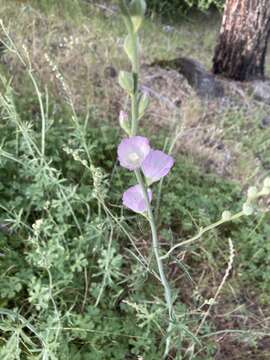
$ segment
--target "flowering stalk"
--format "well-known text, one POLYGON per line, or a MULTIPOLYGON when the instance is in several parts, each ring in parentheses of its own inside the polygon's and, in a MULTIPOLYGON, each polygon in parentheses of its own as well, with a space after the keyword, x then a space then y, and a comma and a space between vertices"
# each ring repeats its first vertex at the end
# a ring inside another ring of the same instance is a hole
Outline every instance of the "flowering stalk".
POLYGON ((202 235, 216 228, 225 223, 234 221, 244 216, 248 216, 252 215, 255 211, 259 200, 265 196, 269 196, 270 192, 270 178, 268 177, 264 180, 262 188, 260 192, 255 186, 249 187, 247 194, 247 198, 240 211, 232 215, 230 211, 224 211, 222 214, 221 219, 209 225, 204 228, 201 228, 197 234, 191 238, 175 245, 164 255, 160 258, 163 259, 168 258, 173 252, 175 250, 179 248, 190 244, 196 241, 201 239, 202 235))
POLYGON ((166 346, 164 354, 164 358, 169 354, 171 338, 170 334, 174 317, 171 289, 165 274, 163 263, 159 253, 159 243, 156 225, 151 205, 152 193, 148 186, 154 182, 157 181, 168 173, 173 165, 174 161, 171 157, 158 150, 151 150, 148 139, 140 136, 136 136, 138 128, 138 121, 143 115, 148 103, 147 95, 139 93, 138 81, 139 73, 138 39, 137 32, 143 19, 146 8, 145 0, 132 0, 128 7, 124 0, 121 0, 120 5, 128 32, 124 47, 132 65, 132 74, 125 72, 121 72, 119 76, 119 82, 123 89, 127 91, 131 100, 131 124, 128 126, 126 122, 123 126, 123 112, 120 118, 120 125, 130 138, 123 139, 118 148, 118 157, 121 166, 135 172, 138 184, 128 189, 123 196, 123 204, 130 209, 138 213, 145 214, 151 228, 153 249, 158 269, 161 282, 164 288, 164 295, 169 317, 169 326, 167 331, 166 346), (144 177, 142 176, 143 171, 144 177))
POLYGON ((193 237, 189 239, 177 244, 170 248, 170 250, 164 255, 160 258, 163 259, 168 258, 172 253, 174 250, 180 247, 188 245, 200 239, 204 233, 205 233, 216 228, 225 223, 231 221, 238 219, 246 214, 241 210, 241 211, 233 215, 229 215, 226 219, 226 217, 222 217, 221 219, 214 223, 209 225, 204 228, 201 228, 197 234, 193 237))
POLYGON ((132 65, 132 72, 121 71, 119 75, 119 82, 121 86, 129 95, 131 102, 131 114, 121 111, 119 119, 121 128, 125 131, 128 137, 123 139, 118 147, 118 159, 122 167, 135 172, 138 184, 135 185, 126 190, 123 195, 123 205, 129 209, 146 217, 149 223, 151 229, 153 249, 159 273, 159 277, 164 289, 164 296, 166 304, 168 310, 169 324, 166 335, 166 345, 164 353, 164 359, 169 353, 171 345, 171 332, 175 318, 172 298, 171 289, 164 270, 163 260, 167 258, 177 249, 182 246, 190 244, 201 239, 202 235, 226 222, 235 220, 253 214, 258 206, 260 198, 266 196, 270 195, 270 178, 265 179, 262 190, 258 191, 256 187, 249 188, 246 201, 243 206, 241 211, 233 215, 228 211, 224 211, 220 220, 204 228, 201 228, 198 234, 191 238, 181 243, 175 245, 164 255, 160 257, 159 243, 155 219, 151 205, 152 197, 151 185, 166 176, 172 168, 174 161, 172 157, 159 150, 155 150, 151 148, 149 140, 145 137, 136 135, 138 128, 138 122, 144 114, 148 104, 148 99, 147 94, 142 94, 138 86, 139 70, 138 41, 137 33, 143 19, 146 8, 145 0, 131 0, 127 7, 125 0, 121 0, 120 4, 128 32, 124 45, 124 49, 130 60, 132 65))
POLYGON ((129 92, 131 100, 131 135, 135 135, 137 133, 138 125, 139 114, 138 110, 138 95, 139 61, 139 52, 138 39, 137 32, 140 26, 143 19, 146 6, 144 1, 138 0, 132 1, 130 8, 126 4, 125 0, 120 0, 120 6, 128 32, 128 36, 126 37, 124 46, 127 54, 131 62, 132 66, 132 75, 131 77, 132 81, 130 89, 124 88, 129 92))

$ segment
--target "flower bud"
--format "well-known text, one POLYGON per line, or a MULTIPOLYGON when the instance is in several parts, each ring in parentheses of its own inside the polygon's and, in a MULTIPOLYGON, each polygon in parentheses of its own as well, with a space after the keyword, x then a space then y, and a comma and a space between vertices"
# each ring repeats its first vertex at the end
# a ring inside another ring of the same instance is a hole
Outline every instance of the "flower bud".
POLYGON ((229 221, 230 220, 232 216, 231 212, 226 210, 226 212, 225 210, 222 214, 222 220, 227 221, 229 221))
POLYGON ((270 193, 270 177, 269 177, 265 178, 265 179, 263 183, 263 189, 262 191, 263 195, 269 195, 270 193))
POLYGON ((119 76, 119 83, 121 87, 129 93, 133 93, 134 89, 134 82, 132 74, 128 72, 124 71, 120 71, 119 76))
POLYGON ((269 187, 270 189, 270 177, 266 177, 264 180, 264 184, 263 182, 264 187, 269 187))
POLYGON ((244 214, 244 215, 248 216, 253 214, 254 210, 253 206, 248 203, 244 203, 242 209, 242 210, 244 214))
POLYGON ((256 186, 253 186, 249 188, 247 194, 247 199, 250 201, 252 201, 256 199, 258 194, 258 190, 257 190, 256 186))
POLYGON ((130 14, 134 29, 135 32, 137 32, 141 26, 142 22, 144 18, 144 15, 146 11, 146 5, 145 0, 132 0, 130 4, 129 9, 130 14))
POLYGON ((121 128, 129 135, 130 135, 130 126, 129 117, 127 112, 121 110, 119 116, 119 123, 121 128))
POLYGON ((147 93, 148 92, 143 92, 140 98, 139 103, 139 119, 142 118, 146 110, 149 105, 149 97, 147 93))

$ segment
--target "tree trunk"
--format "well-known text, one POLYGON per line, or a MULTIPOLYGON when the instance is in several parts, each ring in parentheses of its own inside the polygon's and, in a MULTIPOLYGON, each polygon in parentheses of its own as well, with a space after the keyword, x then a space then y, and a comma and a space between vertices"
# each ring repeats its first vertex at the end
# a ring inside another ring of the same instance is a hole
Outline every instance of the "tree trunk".
POLYGON ((268 40, 270 32, 270 0, 226 0, 222 24, 218 42, 213 61, 213 73, 220 74, 232 79, 241 81, 264 77, 265 60, 268 40))

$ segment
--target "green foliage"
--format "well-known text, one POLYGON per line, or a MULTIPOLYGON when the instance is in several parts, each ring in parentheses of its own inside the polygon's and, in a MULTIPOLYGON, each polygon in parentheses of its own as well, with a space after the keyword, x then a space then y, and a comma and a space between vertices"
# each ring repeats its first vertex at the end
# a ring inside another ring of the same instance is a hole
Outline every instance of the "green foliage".
POLYGON ((115 176, 116 186, 112 176, 116 158, 116 145, 119 141, 118 132, 109 127, 94 128, 76 117, 70 122, 71 114, 63 118, 65 112, 56 112, 52 119, 50 109, 47 115, 45 158, 41 155, 40 149, 42 129, 38 115, 33 122, 28 120, 31 109, 38 109, 37 98, 29 96, 28 105, 14 99, 13 92, 8 83, 3 80, 4 91, 1 97, 0 168, 1 173, 0 240, 2 254, 0 286, 0 306, 13 310, 13 315, 0 312, 3 324, 9 323, 10 330, 4 329, 5 341, 0 349, 3 358, 25 358, 38 359, 48 355, 50 359, 119 359, 128 356, 135 357, 141 355, 150 360, 161 356, 159 348, 162 324, 164 320, 160 305, 143 305, 159 291, 157 284, 145 286, 148 280, 145 269, 132 257, 123 256, 127 250, 133 250, 118 226, 124 222, 118 205, 121 197, 123 178, 115 176), (148 309, 140 314, 140 322, 134 324, 134 317, 141 307, 148 309), (17 318, 24 316, 18 331, 16 327, 17 318), (105 204, 117 204, 115 209, 109 210, 105 204), (127 300, 137 306, 125 305, 123 299, 127 300), (134 288, 128 288, 127 283, 133 284, 134 288), (24 329, 29 322, 31 329, 24 329), (136 288, 141 292, 139 297, 136 288))
POLYGON ((205 11, 212 7, 219 8, 217 9, 222 9, 225 0, 168 0, 148 0, 147 5, 148 3, 148 8, 160 14, 170 16, 176 11, 183 12, 193 9, 197 9, 201 11, 205 11))
MULTIPOLYGON (((1 332, 0 359, 54 359, 61 360, 116 359, 161 359, 164 342, 164 328, 166 321, 161 285, 150 272, 155 270, 148 241, 149 236, 145 221, 120 206, 123 189, 135 183, 130 174, 116 166, 116 148, 121 134, 110 124, 104 127, 91 111, 87 119, 77 118, 70 110, 51 101, 46 109, 45 158, 41 152, 42 130, 39 103, 29 80, 23 96, 14 98, 13 90, 6 81, 2 78, 0 101, 0 247, 0 328, 1 332), (143 260, 136 250, 143 252, 143 260)), ((200 226, 206 226, 220 218, 224 208, 235 212, 242 208, 241 189, 236 183, 204 173, 185 156, 177 155, 172 175, 164 182, 159 216, 160 234, 163 248, 192 236, 200 226)), ((227 253, 227 238, 232 237, 237 253, 234 271, 239 270, 245 286, 255 282, 262 291, 261 299, 266 301, 270 286, 270 248, 266 238, 270 230, 267 221, 247 219, 241 223, 227 224, 203 237, 204 252, 198 243, 190 247, 187 257, 184 261, 173 258, 179 275, 187 280, 190 293, 197 274, 207 267, 207 261, 217 269, 224 269, 227 260, 220 256, 219 250, 227 253)), ((175 306, 179 315, 172 337, 179 348, 179 360, 189 344, 197 345, 201 350, 198 360, 212 359, 215 355, 216 343, 209 338, 203 338, 201 345, 193 334, 198 326, 198 312, 205 299, 198 303, 195 310, 185 305, 181 281, 175 282, 175 306)), ((201 332, 206 335, 215 330, 215 324, 206 322, 201 332)), ((161 149, 163 145, 160 132, 158 140, 153 139, 153 145, 161 149)), ((258 140, 258 149, 263 155, 266 151, 258 140)))
MULTIPOLYGON (((12 89, 5 83, 5 92, 1 99, 0 150, 1 193, 0 214, 0 235, 1 257, 0 299, 1 307, 9 310, 0 310, 2 333, 1 358, 54 359, 116 359, 143 357, 148 360, 161 358, 162 330, 164 319, 162 300, 162 289, 141 263, 130 254, 137 253, 121 229, 125 229, 130 236, 147 237, 144 221, 125 210, 124 215, 119 205, 123 188, 133 183, 132 176, 116 166, 116 147, 119 141, 118 131, 109 126, 91 127, 91 118, 87 124, 81 119, 70 121, 72 115, 62 110, 58 112, 52 107, 48 114, 46 132, 46 156, 44 160, 40 155, 41 128, 38 115, 34 121, 29 122, 29 114, 38 107, 36 98, 29 96, 28 102, 14 101, 12 89)), ((240 191, 236 184, 212 175, 205 175, 185 157, 179 156, 170 178, 165 182, 161 201, 160 224, 165 228, 160 234, 168 242, 193 235, 197 225, 204 226, 219 218, 224 209, 237 210, 241 207, 239 195, 240 191)), ((205 238, 209 251, 214 254, 228 236, 232 237, 240 255, 237 260, 245 281, 254 280, 265 289, 269 289, 269 271, 263 271, 269 267, 269 251, 265 237, 269 227, 266 223, 255 229, 254 221, 249 220, 244 227, 237 224, 224 226, 219 233, 219 244, 211 235, 205 238)), ((179 318, 175 336, 178 343, 193 342, 192 331, 194 319, 187 315, 179 318)), ((211 358, 215 348, 210 340, 207 344, 207 351, 202 359, 211 358)), ((194 270, 187 264, 180 265, 183 272, 192 277, 194 270)), ((185 314, 187 310, 180 301, 175 304, 181 314, 185 314)), ((192 262, 199 265, 203 257, 192 262)), ((160 146, 155 139, 153 145, 160 146)))
POLYGON ((262 291, 261 298, 264 302, 270 290, 270 245, 266 234, 268 234, 270 230, 269 219, 269 214, 259 217, 257 221, 246 220, 242 226, 237 228, 233 227, 231 230, 232 237, 237 236, 238 240, 237 244, 237 248, 239 255, 239 272, 242 279, 246 284, 255 283, 262 291))

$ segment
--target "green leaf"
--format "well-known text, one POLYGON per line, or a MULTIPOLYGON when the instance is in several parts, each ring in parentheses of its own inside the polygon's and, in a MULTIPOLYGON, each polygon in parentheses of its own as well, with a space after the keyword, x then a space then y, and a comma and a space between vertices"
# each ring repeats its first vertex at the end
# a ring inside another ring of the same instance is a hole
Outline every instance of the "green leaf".
POLYGON ((132 94, 134 90, 134 82, 132 74, 128 72, 124 71, 120 71, 119 76, 119 82, 120 86, 130 94, 132 94))

